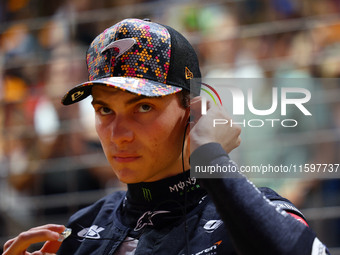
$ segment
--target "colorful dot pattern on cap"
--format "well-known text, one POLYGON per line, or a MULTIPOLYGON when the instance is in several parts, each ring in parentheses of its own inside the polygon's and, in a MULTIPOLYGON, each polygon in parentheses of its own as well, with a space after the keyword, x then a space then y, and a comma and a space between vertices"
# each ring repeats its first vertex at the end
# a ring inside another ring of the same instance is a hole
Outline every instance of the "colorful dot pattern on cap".
MULTIPOLYGON (((92 43, 87 53, 87 61, 89 76, 89 81, 110 77, 131 77, 148 79, 160 83, 166 84, 170 64, 171 44, 170 36, 165 27, 155 23, 151 23, 135 19, 127 19, 107 29, 96 38, 92 43), (135 41, 134 45, 121 54, 122 49, 114 47, 103 51, 106 47, 114 41, 132 37, 135 41)), ((146 84, 142 82, 140 85, 146 84)))

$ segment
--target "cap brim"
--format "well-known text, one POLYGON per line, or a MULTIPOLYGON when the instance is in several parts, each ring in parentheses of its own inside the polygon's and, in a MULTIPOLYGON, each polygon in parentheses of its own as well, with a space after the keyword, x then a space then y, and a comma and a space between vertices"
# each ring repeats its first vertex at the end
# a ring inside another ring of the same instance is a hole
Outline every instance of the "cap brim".
POLYGON ((65 105, 69 105, 80 101, 92 94, 92 85, 102 85, 110 87, 117 88, 134 93, 140 95, 151 97, 155 97, 164 96, 179 92, 183 89, 177 86, 169 85, 146 79, 141 78, 127 77, 109 77, 105 78, 96 80, 83 83, 77 86, 72 89, 62 98, 61 102, 65 105))

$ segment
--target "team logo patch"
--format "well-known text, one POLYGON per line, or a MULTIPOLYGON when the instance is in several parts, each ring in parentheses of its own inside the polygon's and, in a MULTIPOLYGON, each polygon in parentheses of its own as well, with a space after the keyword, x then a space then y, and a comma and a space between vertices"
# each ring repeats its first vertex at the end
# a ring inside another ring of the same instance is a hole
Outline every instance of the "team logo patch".
POLYGON ((119 52, 117 56, 115 57, 117 58, 123 54, 131 48, 136 42, 136 40, 132 38, 124 38, 126 39, 122 39, 114 41, 105 47, 101 52, 102 53, 107 50, 110 49, 114 48, 118 48, 119 50, 119 52))
POLYGON ((215 230, 221 225, 223 224, 223 221, 221 220, 209 220, 204 226, 203 228, 207 231, 205 232, 211 233, 215 230))
POLYGON ((91 227, 87 228, 85 228, 77 233, 78 236, 81 237, 91 239, 100 239, 101 237, 99 233, 103 231, 105 229, 101 227, 99 227, 96 225, 92 225, 91 227))
POLYGON ((146 211, 138 220, 136 226, 134 229, 134 231, 138 231, 142 229, 143 228, 148 225, 148 226, 152 226, 154 225, 152 221, 152 219, 155 215, 163 213, 170 213, 170 211, 157 211, 151 212, 153 211, 146 211))
POLYGON ((312 246, 312 251, 311 255, 326 255, 330 253, 328 251, 321 241, 317 238, 315 238, 312 246))
POLYGON ((169 186, 169 190, 172 194, 173 191, 180 192, 186 191, 185 190, 186 185, 187 187, 187 191, 193 190, 198 188, 200 187, 197 183, 197 181, 195 177, 192 178, 188 177, 188 179, 184 181, 181 181, 176 184, 172 186, 169 186))
POLYGON ((142 188, 144 199, 149 202, 152 200, 152 195, 150 189, 144 188, 142 188))
POLYGON ((217 254, 217 250, 220 245, 221 245, 222 241, 223 240, 220 240, 216 242, 211 246, 203 250, 193 254, 191 255, 204 255, 202 254, 211 255, 215 255, 217 254))

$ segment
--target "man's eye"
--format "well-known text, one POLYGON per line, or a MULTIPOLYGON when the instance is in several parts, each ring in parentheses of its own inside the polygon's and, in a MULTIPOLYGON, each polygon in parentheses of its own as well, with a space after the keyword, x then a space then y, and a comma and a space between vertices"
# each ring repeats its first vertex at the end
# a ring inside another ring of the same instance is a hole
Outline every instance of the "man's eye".
POLYGON ((112 110, 106 107, 101 107, 99 110, 100 114, 103 115, 107 115, 112 113, 112 110))
POLYGON ((144 112, 148 112, 153 108, 149 105, 147 104, 143 104, 139 106, 138 111, 143 113, 144 112))

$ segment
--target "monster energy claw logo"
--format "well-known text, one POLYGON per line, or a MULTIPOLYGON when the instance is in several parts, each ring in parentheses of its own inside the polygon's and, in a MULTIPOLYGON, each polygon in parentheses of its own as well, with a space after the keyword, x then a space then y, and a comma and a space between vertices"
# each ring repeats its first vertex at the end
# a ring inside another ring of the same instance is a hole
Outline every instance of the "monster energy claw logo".
POLYGON ((144 188, 142 188, 144 199, 149 202, 152 200, 152 197, 150 189, 144 188))

